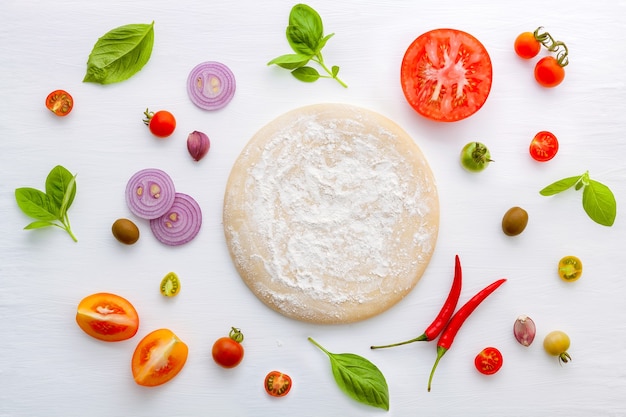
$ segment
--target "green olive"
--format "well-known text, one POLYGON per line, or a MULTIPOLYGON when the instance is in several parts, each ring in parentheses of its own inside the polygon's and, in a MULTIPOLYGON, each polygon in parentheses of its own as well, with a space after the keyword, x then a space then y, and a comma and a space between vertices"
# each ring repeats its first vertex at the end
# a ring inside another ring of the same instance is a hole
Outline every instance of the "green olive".
POLYGON ((129 245, 134 244, 139 238, 140 233, 138 227, 130 220, 122 218, 115 221, 112 226, 112 232, 114 237, 120 242, 129 245))
POLYGON ((518 235, 522 233, 526 227, 528 222, 528 213, 523 209, 519 207, 512 207, 507 211, 503 217, 502 222, 502 229, 504 233, 508 236, 514 236, 518 235))

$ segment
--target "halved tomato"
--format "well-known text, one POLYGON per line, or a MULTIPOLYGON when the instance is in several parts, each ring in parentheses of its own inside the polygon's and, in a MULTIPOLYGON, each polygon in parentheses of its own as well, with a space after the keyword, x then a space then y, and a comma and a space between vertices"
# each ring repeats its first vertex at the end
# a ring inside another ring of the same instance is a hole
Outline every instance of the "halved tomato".
POLYGON ((55 90, 49 94, 46 98, 45 104, 48 109, 56 115, 62 117, 68 115, 72 111, 74 104, 73 98, 67 91, 63 90, 55 90))
POLYGON ((488 98, 492 83, 492 66, 490 57, 483 44, 470 34, 456 29, 435 29, 421 35, 413 41, 405 53, 401 67, 401 83, 404 94, 409 104, 421 115, 434 121, 452 122, 464 119, 472 115, 480 109, 488 98))
POLYGON ((169 329, 158 329, 148 334, 140 341, 135 350, 132 358, 131 367, 133 376, 136 383, 140 385, 149 387, 161 385, 169 381, 177 375, 182 369, 186 362, 188 355, 188 346, 183 342, 169 329))
POLYGON ((264 381, 264 386, 267 393, 271 396, 277 397, 281 397, 287 395, 292 387, 292 380, 290 376, 281 372, 277 371, 270 371, 267 375, 264 381))
POLYGON ((109 293, 96 293, 82 299, 77 307, 76 321, 80 328, 89 335, 97 339, 110 342, 126 340, 134 336, 138 330, 139 322, 138 315, 133 305, 127 300, 121 296, 109 293))

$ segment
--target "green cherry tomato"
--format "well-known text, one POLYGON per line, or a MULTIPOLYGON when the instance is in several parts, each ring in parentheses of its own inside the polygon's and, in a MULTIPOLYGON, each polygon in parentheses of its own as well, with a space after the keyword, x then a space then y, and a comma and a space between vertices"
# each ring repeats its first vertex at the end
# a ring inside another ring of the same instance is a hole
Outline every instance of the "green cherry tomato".
POLYGON ((479 172, 485 169, 492 161, 489 149, 482 143, 478 142, 470 142, 465 145, 462 150, 460 156, 461 165, 467 170, 471 172, 479 172))
POLYGON ((181 284, 180 286, 180 281, 177 275, 173 272, 169 272, 162 280, 160 286, 160 290, 161 294, 167 297, 172 297, 178 294, 180 290, 181 284))

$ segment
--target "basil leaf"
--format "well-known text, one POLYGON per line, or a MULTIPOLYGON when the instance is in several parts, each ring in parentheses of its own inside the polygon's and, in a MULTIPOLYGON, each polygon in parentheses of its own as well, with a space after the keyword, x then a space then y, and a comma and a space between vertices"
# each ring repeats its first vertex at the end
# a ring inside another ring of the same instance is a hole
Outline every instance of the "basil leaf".
POLYGON ((73 176, 67 169, 59 165, 52 169, 46 179, 45 186, 46 193, 52 205, 53 203, 61 216, 72 203, 76 192, 76 187, 70 187, 70 183, 74 184, 73 176), (67 202, 64 207, 64 201, 67 197, 67 202))
POLYGON ((51 203, 47 195, 43 192, 34 188, 24 187, 15 190, 15 195, 18 206, 28 216, 38 220, 47 221, 52 221, 58 219, 58 209, 55 205, 51 203))
POLYGON ((317 81, 320 77, 319 72, 314 68, 306 66, 295 69, 291 73, 294 77, 301 81, 308 82, 312 82, 317 81))
POLYGON ((130 24, 113 29, 98 39, 89 56, 87 64, 87 71, 83 81, 104 84, 110 84, 126 80, 141 70, 149 60, 152 52, 154 40, 154 21, 150 24, 130 24))
POLYGON ((565 178, 555 182, 551 184, 540 190, 540 194, 544 196, 549 196, 557 194, 566 190, 570 188, 575 185, 578 181, 582 179, 583 176, 577 176, 565 178))
POLYGON ((298 54, 286 54, 273 59, 266 65, 270 65, 274 64, 286 69, 290 69, 290 70, 301 67, 307 64, 312 57, 308 55, 298 54))
POLYGON ((336 77, 338 75, 340 68, 341 67, 336 66, 332 66, 331 71, 333 77, 336 77))
POLYGON ((333 36, 334 36, 334 33, 330 33, 332 34, 327 35, 321 39, 319 43, 317 48, 317 52, 321 51, 326 44, 329 39, 333 36))
POLYGON ((346 394, 355 400, 361 403, 386 410, 389 410, 389 397, 388 386, 385 378, 381 371, 370 361, 358 355, 347 353, 336 354, 328 351, 311 338, 308 339, 325 353, 329 357, 334 378, 340 389, 346 394))
POLYGON ((583 207, 588 216, 597 223, 606 226, 612 226, 616 217, 616 200, 611 190, 605 185, 597 181, 590 179, 586 187, 584 188, 582 201, 583 207))
POLYGON ((319 45, 323 35, 323 24, 320 15, 313 9, 309 6, 304 4, 297 4, 292 9, 289 16, 289 24, 286 30, 286 36, 290 45, 295 52, 308 55, 314 55, 320 50, 319 45))
POLYGON ((25 230, 36 229, 53 226, 57 226, 57 224, 53 222, 49 221, 36 221, 31 223, 24 227, 25 230))

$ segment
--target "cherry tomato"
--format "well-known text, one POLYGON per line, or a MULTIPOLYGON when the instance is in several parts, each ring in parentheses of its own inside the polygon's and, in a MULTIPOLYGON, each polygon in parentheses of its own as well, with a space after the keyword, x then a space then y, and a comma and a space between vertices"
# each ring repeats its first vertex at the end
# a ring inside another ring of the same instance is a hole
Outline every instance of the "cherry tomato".
POLYGON ((460 160, 463 167, 470 172, 479 172, 483 170, 488 166, 490 162, 494 162, 490 159, 491 155, 489 150, 483 143, 477 142, 470 142, 463 147, 460 156, 460 160))
POLYGON ((401 83, 404 94, 411 107, 423 116, 432 120, 450 122, 461 120, 470 116, 479 110, 485 102, 490 92, 492 83, 492 64, 486 49, 476 38, 469 34, 456 29, 435 29, 420 35, 408 48, 403 58, 401 69, 401 83))
POLYGON ((564 68, 560 65, 555 57, 551 56, 546 56, 537 62, 534 72, 535 78, 536 80, 541 86, 549 88, 555 87, 558 85, 564 80, 565 74, 564 68))
POLYGON ((559 148, 559 144, 557 138, 553 133, 546 131, 540 131, 535 135, 530 144, 529 151, 532 158, 540 162, 545 162, 551 160, 556 154, 559 148))
POLYGON ((138 314, 132 304, 124 298, 115 294, 105 293, 95 293, 81 300, 77 308, 76 321, 80 328, 89 335, 99 340, 112 342, 126 340, 134 336, 138 330, 139 322, 138 314))
POLYGON ((282 373, 278 371, 270 371, 265 378, 264 385, 266 392, 270 395, 276 397, 282 397, 288 394, 292 386, 292 380, 290 376, 286 374, 282 373))
POLYGON ((63 90, 55 90, 47 96, 45 104, 47 108, 57 116, 67 116, 71 111, 73 109, 74 101, 71 95, 67 92, 63 90))
POLYGON ((225 368, 232 368, 237 366, 243 360, 244 354, 244 349, 241 343, 244 337, 239 328, 232 327, 228 337, 221 337, 215 342, 212 348, 212 355, 215 362, 219 365, 225 368))
POLYGON ((181 287, 180 280, 175 272, 168 272, 162 280, 160 286, 160 290, 161 294, 167 297, 172 297, 177 295, 181 287))
POLYGON ((539 52, 541 48, 541 43, 537 40, 532 32, 523 32, 515 39, 514 44, 514 49, 517 55, 522 58, 526 59, 530 59, 536 56, 539 52))
POLYGON ((567 352, 570 346, 570 338, 565 332, 558 330, 548 333, 544 339, 544 344, 543 342, 544 349, 547 353, 553 356, 558 356, 559 362, 566 363, 571 360, 571 356, 567 352))
POLYGON ((145 336, 138 344, 133 354, 131 364, 132 373, 135 381, 138 385, 151 387, 160 385, 169 381, 173 378, 181 371, 185 364, 188 356, 188 346, 183 342, 169 329, 158 329, 145 336))
POLYGON ((475 359, 475 366, 477 370, 481 373, 486 375, 490 375, 494 374, 500 370, 503 364, 503 359, 502 355, 500 351, 494 347, 487 347, 478 354, 475 359))
POLYGON ((150 112, 147 108, 144 114, 146 117, 143 122, 148 126, 152 134, 158 137, 164 138, 170 136, 174 131, 176 126, 176 122, 175 118, 172 113, 162 110, 155 112, 150 112))
POLYGON ((558 273, 561 279, 567 282, 572 282, 578 280, 581 276, 583 271, 583 267, 582 263, 578 257, 569 255, 562 258, 559 262, 558 269, 558 273))

